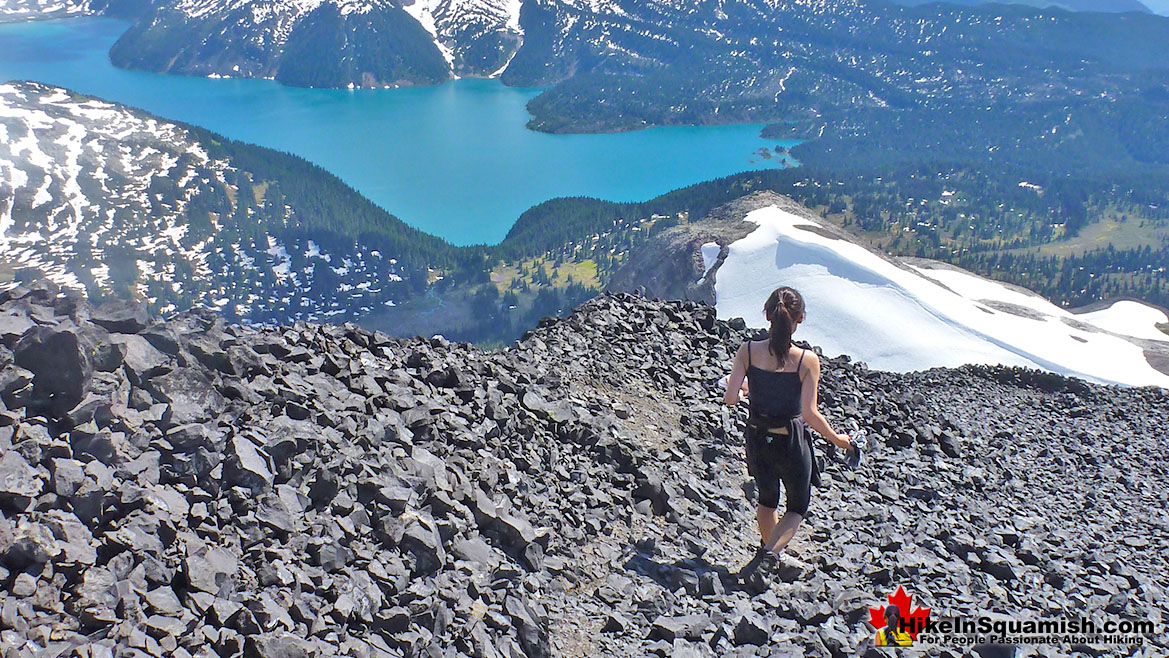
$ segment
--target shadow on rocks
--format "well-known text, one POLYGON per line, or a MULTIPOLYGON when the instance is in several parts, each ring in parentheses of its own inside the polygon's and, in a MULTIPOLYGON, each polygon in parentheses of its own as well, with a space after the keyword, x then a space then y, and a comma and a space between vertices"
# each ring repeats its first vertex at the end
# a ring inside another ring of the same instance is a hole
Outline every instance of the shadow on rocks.
POLYGON ((636 553, 625 564, 626 569, 643 575, 653 580, 671 592, 683 587, 691 596, 721 595, 738 586, 738 577, 725 566, 712 564, 703 558, 689 558, 669 563, 660 562, 640 553, 636 553))

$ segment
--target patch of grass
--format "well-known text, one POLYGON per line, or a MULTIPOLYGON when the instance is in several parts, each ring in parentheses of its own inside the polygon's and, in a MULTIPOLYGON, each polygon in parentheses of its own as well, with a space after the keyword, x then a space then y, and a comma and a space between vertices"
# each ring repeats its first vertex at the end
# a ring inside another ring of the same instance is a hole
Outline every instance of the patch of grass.
POLYGON ((1049 256, 1076 256, 1092 250, 1112 246, 1118 250, 1137 249, 1145 246, 1158 247, 1169 238, 1169 228, 1151 219, 1112 211, 1105 211, 1099 220, 1083 228, 1077 236, 1043 245, 1036 249, 1037 253, 1049 256))
POLYGON ((490 272, 490 278, 502 294, 521 283, 534 288, 544 284, 545 279, 554 287, 568 285, 570 276, 573 283, 578 283, 587 287, 597 288, 601 286, 596 262, 591 259, 584 259, 579 261, 563 260, 557 266, 554 260, 546 256, 542 256, 517 263, 501 263, 490 272))
POLYGON ((262 204, 264 200, 267 188, 269 183, 264 180, 253 185, 252 189, 255 201, 258 204, 262 204))
POLYGON ((1169 335, 1169 323, 1164 323, 1166 324, 1162 324, 1156 325, 1159 330, 1168 335, 1169 335))
POLYGON ((573 281, 589 287, 594 287, 600 285, 597 276, 597 266, 595 262, 590 259, 581 261, 562 264, 559 269, 560 276, 566 279, 571 276, 573 281))

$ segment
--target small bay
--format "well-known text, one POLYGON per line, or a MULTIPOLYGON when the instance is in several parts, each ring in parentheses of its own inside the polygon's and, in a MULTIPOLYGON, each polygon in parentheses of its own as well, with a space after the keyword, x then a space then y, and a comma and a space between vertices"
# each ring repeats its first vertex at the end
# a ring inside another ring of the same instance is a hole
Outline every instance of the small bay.
POLYGON ((128 25, 116 20, 86 17, 0 25, 0 80, 36 80, 146 110, 161 117, 198 125, 235 139, 292 153, 318 164, 405 222, 459 245, 499 242, 524 209, 560 196, 588 196, 617 201, 642 201, 675 188, 747 170, 783 166, 779 158, 761 158, 759 149, 795 143, 760 138, 761 124, 656 128, 620 134, 552 135, 528 131, 526 104, 540 90, 509 88, 494 80, 458 80, 436 87, 371 90, 298 89, 266 80, 215 79, 120 70, 111 65, 106 52, 128 25))

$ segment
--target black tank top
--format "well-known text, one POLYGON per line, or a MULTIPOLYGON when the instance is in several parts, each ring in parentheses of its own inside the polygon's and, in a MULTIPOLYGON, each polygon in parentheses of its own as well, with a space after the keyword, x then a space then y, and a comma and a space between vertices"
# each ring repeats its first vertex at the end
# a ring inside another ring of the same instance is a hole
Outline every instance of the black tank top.
POLYGON ((795 372, 777 372, 756 367, 751 364, 751 344, 748 340, 748 370, 750 416, 756 418, 764 418, 778 422, 783 422, 799 416, 801 412, 801 402, 802 382, 800 376, 800 370, 806 349, 801 355, 795 372))

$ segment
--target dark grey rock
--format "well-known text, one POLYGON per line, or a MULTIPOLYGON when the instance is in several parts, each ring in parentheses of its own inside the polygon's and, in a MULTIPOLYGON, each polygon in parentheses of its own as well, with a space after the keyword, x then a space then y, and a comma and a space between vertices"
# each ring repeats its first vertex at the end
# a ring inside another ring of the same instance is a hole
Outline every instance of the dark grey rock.
POLYGON ((193 589, 216 595, 221 595, 232 591, 239 566, 237 557, 229 551, 221 548, 212 547, 186 557, 183 562, 187 584, 193 589))
POLYGON ((133 382, 137 385, 141 385, 149 379, 167 372, 171 369, 171 358, 161 352, 142 336, 134 335, 115 334, 111 336, 111 340, 122 346, 124 353, 123 362, 133 382))
POLYGON ((709 615, 701 614, 692 614, 678 617, 671 617, 661 616, 654 620, 651 626, 649 639, 659 639, 671 642, 677 639, 694 640, 700 639, 703 632, 711 626, 712 620, 709 615))
POLYGON ((75 329, 64 329, 38 326, 26 332, 14 348, 15 364, 34 373, 33 402, 37 408, 54 417, 59 417, 81 402, 97 365, 101 362, 103 349, 96 334, 75 329))
POLYGON ((145 305, 137 302, 121 300, 114 300, 103 304, 92 311, 90 320, 108 331, 123 334, 136 334, 145 329, 149 321, 148 310, 145 305))
POLYGON ((25 315, 4 313, 0 313, 0 344, 8 348, 14 347, 21 337, 30 329, 35 326, 35 323, 25 315))
POLYGON ((40 493, 44 486, 44 482, 37 471, 29 465, 21 455, 15 450, 8 450, 0 458, 0 503, 23 508, 27 501, 40 493))
POLYGON ((243 658, 309 658, 314 654, 309 652, 309 645, 305 640, 289 634, 264 634, 266 635, 252 636, 248 637, 244 646, 243 658))
POLYGON ((146 593, 144 598, 146 602, 154 612, 159 614, 176 616, 183 612, 184 607, 175 594, 172 588, 168 587, 161 587, 146 593))
POLYGON ((211 377, 205 371, 189 367, 175 369, 150 380, 149 385, 156 394, 156 398, 169 404, 167 419, 171 425, 182 425, 190 423, 205 423, 218 417, 222 412, 227 402, 214 387, 211 377))
POLYGON ((273 481, 273 474, 269 467, 268 461, 251 441, 241 436, 235 436, 229 443, 229 451, 224 464, 224 479, 233 485, 243 486, 257 492, 270 487, 273 481))
POLYGON ((736 646, 749 645, 762 646, 768 644, 770 637, 770 626, 761 616, 754 613, 748 613, 739 618, 735 625, 733 639, 736 646))

